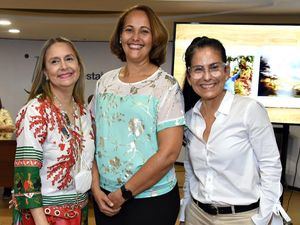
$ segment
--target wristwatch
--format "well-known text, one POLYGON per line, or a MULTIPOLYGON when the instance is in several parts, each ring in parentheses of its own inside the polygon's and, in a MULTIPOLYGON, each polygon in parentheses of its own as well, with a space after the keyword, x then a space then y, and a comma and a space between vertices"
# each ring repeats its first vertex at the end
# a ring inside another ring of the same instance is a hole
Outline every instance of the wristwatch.
POLYGON ((133 196, 131 191, 127 189, 126 189, 125 185, 126 184, 122 185, 120 189, 121 189, 122 195, 122 196, 126 201, 132 198, 133 196))

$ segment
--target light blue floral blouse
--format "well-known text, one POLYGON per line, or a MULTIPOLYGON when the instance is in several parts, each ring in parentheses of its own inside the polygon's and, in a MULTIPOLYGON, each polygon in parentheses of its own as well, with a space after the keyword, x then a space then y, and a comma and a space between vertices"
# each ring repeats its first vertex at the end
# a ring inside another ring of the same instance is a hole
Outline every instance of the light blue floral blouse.
MULTIPOLYGON (((142 81, 134 83, 124 83, 119 79, 119 75, 121 68, 110 71, 103 75, 97 83, 94 100, 91 103, 91 110, 96 123, 96 159, 100 176, 100 186, 109 191, 114 191, 122 185, 141 168, 148 159, 158 151, 157 133, 166 128, 184 125, 184 107, 182 94, 179 86, 174 77, 168 74, 160 68, 154 74, 142 81)), ((174 187, 177 181, 173 167, 163 178, 152 187, 136 196, 136 198, 142 198, 160 195, 167 193, 174 187)))

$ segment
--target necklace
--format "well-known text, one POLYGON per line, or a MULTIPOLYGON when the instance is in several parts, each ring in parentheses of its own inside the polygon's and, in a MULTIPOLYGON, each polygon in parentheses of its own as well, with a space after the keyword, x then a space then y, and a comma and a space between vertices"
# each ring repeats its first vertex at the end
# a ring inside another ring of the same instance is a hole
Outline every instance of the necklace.
POLYGON ((69 128, 75 127, 76 123, 75 124, 76 119, 77 109, 74 98, 72 96, 72 106, 73 110, 72 115, 74 119, 74 123, 73 127, 70 119, 66 110, 64 110, 61 102, 54 94, 54 99, 58 104, 59 108, 61 112, 62 118, 64 119, 65 125, 69 128))
POLYGON ((61 114, 64 125, 61 130, 63 135, 69 141, 73 143, 73 155, 76 161, 74 166, 73 169, 76 173, 78 173, 80 169, 80 163, 82 147, 82 143, 83 135, 81 119, 79 106, 76 105, 74 98, 72 98, 73 116, 74 120, 74 124, 72 124, 67 113, 63 108, 62 104, 58 98, 54 95, 54 99, 58 104, 61 114), (79 123, 79 127, 76 126, 76 121, 78 117, 79 123), (78 132, 75 131, 77 130, 78 132))

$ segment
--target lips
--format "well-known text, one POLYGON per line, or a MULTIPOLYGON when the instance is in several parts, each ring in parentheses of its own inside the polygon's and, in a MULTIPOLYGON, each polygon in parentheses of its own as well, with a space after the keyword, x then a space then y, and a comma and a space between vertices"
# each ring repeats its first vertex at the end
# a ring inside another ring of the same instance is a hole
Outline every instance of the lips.
POLYGON ((64 78, 68 78, 74 75, 72 74, 75 72, 66 72, 59 74, 58 77, 64 79, 64 78))
POLYGON ((137 50, 141 49, 144 45, 140 44, 128 44, 129 48, 132 49, 137 50))
POLYGON ((200 87, 206 89, 212 88, 215 87, 216 83, 211 83, 209 84, 200 84, 200 87))

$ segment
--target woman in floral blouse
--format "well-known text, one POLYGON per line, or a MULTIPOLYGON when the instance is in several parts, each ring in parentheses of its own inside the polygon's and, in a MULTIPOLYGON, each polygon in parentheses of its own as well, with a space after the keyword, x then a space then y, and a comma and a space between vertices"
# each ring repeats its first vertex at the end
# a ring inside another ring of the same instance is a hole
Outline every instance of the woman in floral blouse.
POLYGON ((89 188, 88 184, 84 189, 80 189, 81 183, 75 183, 75 179, 79 172, 86 171, 85 179, 90 173, 94 150, 94 139, 89 111, 84 107, 84 77, 83 64, 73 43, 62 37, 48 39, 43 47, 38 62, 34 80, 27 104, 19 111, 16 121, 16 132, 17 146, 15 160, 14 191, 14 224, 28 224, 45 225, 52 224, 61 225, 65 224, 72 225, 87 224, 87 203, 88 197, 86 192, 89 188))

